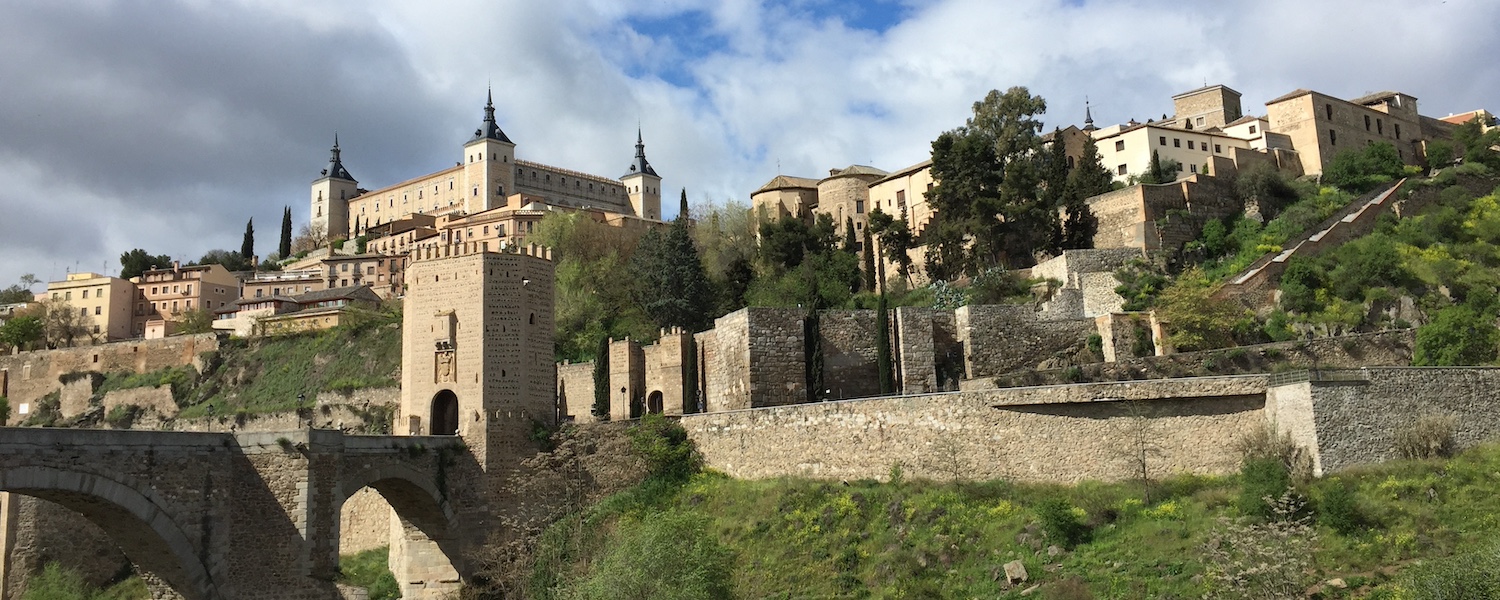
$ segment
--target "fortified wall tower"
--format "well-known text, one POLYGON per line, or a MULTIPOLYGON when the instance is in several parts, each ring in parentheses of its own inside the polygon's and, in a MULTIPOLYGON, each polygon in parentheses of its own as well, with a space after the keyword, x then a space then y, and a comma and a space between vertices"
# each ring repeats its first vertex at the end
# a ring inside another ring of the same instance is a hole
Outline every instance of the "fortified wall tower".
MULTIPOLYGON (((556 379, 553 358, 553 308, 554 268, 549 251, 535 246, 493 252, 482 241, 415 249, 406 278, 409 287, 404 300, 403 354, 401 403, 395 426, 396 435, 455 435, 462 438, 471 456, 453 465, 446 483, 466 489, 453 509, 466 527, 470 543, 484 543, 484 536, 501 530, 508 509, 521 503, 501 484, 521 470, 521 461, 537 452, 528 435, 536 425, 555 426, 556 379)), ((393 546, 392 559, 409 554, 393 546)))

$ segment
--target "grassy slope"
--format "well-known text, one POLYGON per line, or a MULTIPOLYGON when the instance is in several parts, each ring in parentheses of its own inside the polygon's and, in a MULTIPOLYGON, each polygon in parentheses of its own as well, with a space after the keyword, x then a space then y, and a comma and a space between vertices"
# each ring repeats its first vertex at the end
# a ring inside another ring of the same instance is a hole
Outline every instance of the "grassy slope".
POLYGON ((143 374, 108 373, 95 391, 99 394, 118 389, 171 385, 183 417, 196 417, 211 413, 219 415, 250 414, 293 410, 298 408, 298 396, 305 393, 305 401, 310 404, 320 391, 345 391, 366 388, 398 386, 401 360, 401 316, 399 312, 374 312, 357 315, 353 323, 330 330, 282 336, 227 340, 218 352, 205 356, 206 370, 201 376, 190 367, 174 367, 143 374))
MULTIPOLYGON (((1044 598, 1090 597, 1062 594, 1063 582, 1082 583, 1095 598, 1201 598, 1206 591, 1200 552, 1219 519, 1237 517, 1238 479, 1178 478, 1157 486, 1150 502, 1143 502, 1141 485, 1087 483, 1074 487, 1013 485, 1005 482, 960 483, 908 482, 894 484, 862 481, 843 484, 800 480, 739 481, 707 473, 672 491, 634 489, 592 508, 584 518, 562 521, 544 538, 534 584, 545 581, 575 582, 590 575, 589 568, 610 551, 622 523, 649 521, 656 515, 689 513, 705 521, 710 535, 732 552, 735 598, 972 598, 1019 597, 1020 588, 1003 593, 995 579, 1005 561, 1022 560, 1044 598), (1049 497, 1066 499, 1094 526, 1092 540, 1056 558, 1049 557, 1033 508, 1049 497)), ((1484 447, 1445 462, 1399 462, 1339 474, 1313 483, 1302 491, 1319 499, 1331 485, 1350 485, 1367 525, 1348 536, 1319 525, 1315 572, 1308 583, 1344 576, 1351 590, 1326 590, 1323 597, 1360 597, 1387 578, 1390 567, 1485 546, 1500 534, 1500 447, 1484 447)))

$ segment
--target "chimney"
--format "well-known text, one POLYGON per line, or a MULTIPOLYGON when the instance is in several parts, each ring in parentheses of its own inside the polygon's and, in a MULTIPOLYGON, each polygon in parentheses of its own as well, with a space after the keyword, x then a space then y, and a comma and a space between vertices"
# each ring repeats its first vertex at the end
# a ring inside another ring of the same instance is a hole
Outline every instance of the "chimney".
POLYGON ((181 270, 180 262, 174 260, 172 263, 172 267, 174 272, 180 272, 181 270))

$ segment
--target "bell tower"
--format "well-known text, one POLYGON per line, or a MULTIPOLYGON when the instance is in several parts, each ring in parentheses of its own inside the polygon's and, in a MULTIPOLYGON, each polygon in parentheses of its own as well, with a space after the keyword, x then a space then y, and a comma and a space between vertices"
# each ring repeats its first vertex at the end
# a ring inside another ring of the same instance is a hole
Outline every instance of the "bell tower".
POLYGON ((635 157, 630 166, 628 172, 620 178, 626 189, 633 212, 637 217, 653 220, 661 220, 661 198, 660 187, 661 179, 646 159, 641 133, 638 127, 638 135, 635 157))
POLYGON ((328 240, 349 238, 349 222, 348 201, 358 195, 358 183, 341 163, 340 151, 337 134, 335 134, 329 162, 320 175, 311 185, 309 222, 313 228, 323 227, 328 240))
POLYGON ((464 195, 465 211, 470 214, 504 206, 509 195, 516 193, 514 182, 515 164, 515 145, 497 125, 491 92, 488 92, 482 125, 464 146, 464 175, 467 188, 464 195))

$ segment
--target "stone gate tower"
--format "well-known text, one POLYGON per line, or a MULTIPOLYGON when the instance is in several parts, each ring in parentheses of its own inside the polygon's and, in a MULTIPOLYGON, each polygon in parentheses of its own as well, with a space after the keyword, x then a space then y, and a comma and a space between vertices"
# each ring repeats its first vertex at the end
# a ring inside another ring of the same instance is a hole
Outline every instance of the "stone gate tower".
POLYGON ((483 466, 530 445, 527 436, 536 422, 551 427, 554 423, 555 379, 553 357, 553 267, 548 250, 534 246, 497 252, 485 250, 480 241, 416 249, 405 279, 409 287, 404 302, 402 401, 396 432, 409 435, 459 435, 483 466))

